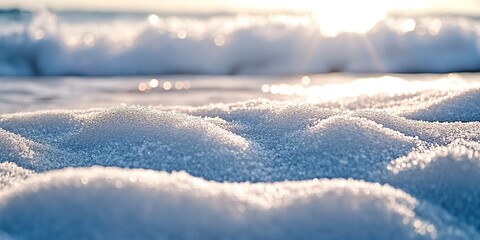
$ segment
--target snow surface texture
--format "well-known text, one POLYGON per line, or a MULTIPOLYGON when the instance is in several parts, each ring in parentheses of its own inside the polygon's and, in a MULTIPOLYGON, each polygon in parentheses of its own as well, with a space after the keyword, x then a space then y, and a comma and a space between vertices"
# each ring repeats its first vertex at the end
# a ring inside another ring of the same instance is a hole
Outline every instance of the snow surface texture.
POLYGON ((473 238, 478 236, 471 229, 454 227, 448 223, 452 220, 442 211, 421 203, 406 193, 388 186, 351 180, 319 180, 300 182, 243 184, 207 182, 184 173, 168 174, 145 170, 124 170, 116 168, 93 167, 84 169, 68 169, 41 174, 27 180, 24 185, 4 192, 0 196, 0 225, 6 236, 22 239, 197 239, 201 236, 205 239, 353 239, 391 239, 473 238))
POLYGON ((450 122, 457 121, 465 122, 480 121, 480 106, 477 101, 480 97, 480 90, 475 89, 467 93, 457 97, 453 98, 430 107, 425 111, 420 111, 409 116, 414 119, 429 121, 450 122), (468 112, 463 110, 468 109, 468 112))
POLYGON ((480 173, 480 124, 477 120, 479 97, 477 90, 464 92, 436 103, 435 107, 397 115, 374 109, 335 110, 309 105, 257 100, 226 105, 221 104, 198 107, 160 107, 120 106, 112 108, 68 111, 46 111, 0 115, 0 239, 198 239, 257 239, 261 238, 282 239, 396 239, 480 239, 480 191, 478 185, 480 173), (459 122, 433 122, 417 120, 437 120, 445 113, 458 117, 459 122))
POLYGON ((395 185, 431 202, 439 205, 443 207, 453 214, 480 228, 480 212, 477 207, 480 206, 480 189, 478 186, 480 179, 480 145, 478 142, 471 142, 460 140, 452 143, 446 146, 436 147, 427 151, 413 152, 406 156, 398 159, 391 163, 388 168, 395 173, 390 182, 395 185))
POLYGON ((334 72, 443 72, 476 71, 480 70, 479 20, 474 18, 449 16, 429 16, 413 18, 390 17, 380 21, 367 33, 340 32, 336 35, 326 34, 318 19, 310 15, 232 15, 203 17, 187 16, 160 16, 149 22, 147 15, 122 18, 116 15, 75 14, 71 16, 46 12, 40 12, 28 18, 4 23, 0 33, 0 75, 18 76, 87 75, 147 75, 170 74, 266 74, 283 75, 334 72))

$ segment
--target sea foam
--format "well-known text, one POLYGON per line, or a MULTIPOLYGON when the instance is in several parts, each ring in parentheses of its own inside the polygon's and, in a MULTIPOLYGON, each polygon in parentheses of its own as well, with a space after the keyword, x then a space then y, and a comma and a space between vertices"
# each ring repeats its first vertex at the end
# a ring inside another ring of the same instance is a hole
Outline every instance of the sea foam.
POLYGON ((326 34, 320 23, 312 15, 227 15, 198 18, 193 16, 159 16, 155 22, 148 22, 148 15, 132 17, 97 16, 87 13, 70 17, 66 14, 46 12, 40 12, 22 21, 8 23, 0 32, 0 75, 20 76, 83 75, 147 75, 170 74, 300 74, 334 72, 431 72, 476 71, 480 69, 479 24, 477 20, 468 17, 430 16, 411 18, 392 16, 380 21, 370 31, 363 33, 340 32, 333 36, 326 34), (414 27, 407 29, 403 27, 406 23, 414 27))

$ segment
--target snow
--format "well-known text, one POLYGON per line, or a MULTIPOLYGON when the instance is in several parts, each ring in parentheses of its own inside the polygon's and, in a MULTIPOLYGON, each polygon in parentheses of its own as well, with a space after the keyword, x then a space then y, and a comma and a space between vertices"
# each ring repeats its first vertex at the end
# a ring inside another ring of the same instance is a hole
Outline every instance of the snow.
POLYGON ((168 107, 121 106, 81 110, 53 110, 0 115, 0 239, 212 239, 256 239, 263 238, 286 239, 475 239, 480 238, 480 187, 480 124, 477 120, 479 100, 478 90, 468 90, 439 100, 434 104, 404 111, 362 108, 355 109, 327 108, 323 105, 271 101, 262 99, 230 104, 218 104, 195 107, 188 106, 168 107))
POLYGON ((477 210, 480 205, 480 189, 478 186, 480 179, 480 143, 462 140, 458 140, 446 146, 436 147, 422 151, 415 151, 404 157, 398 159, 391 163, 388 167, 394 174, 390 183, 415 195, 422 199, 426 199, 431 202, 439 205, 443 207, 452 214, 460 218, 480 229, 480 212, 477 210))
POLYGON ((17 166, 16 164, 8 162, 4 162, 0 163, 0 191, 6 188, 14 186, 17 183, 22 182, 33 174, 33 172, 29 170, 27 170, 17 166))
POLYGON ((261 183, 217 183, 195 178, 185 173, 167 173, 148 170, 129 170, 125 169, 93 167, 59 170, 33 176, 20 186, 3 192, 0 196, 0 229, 13 239, 73 239, 196 239, 200 238, 211 239, 309 239, 313 238, 332 239, 382 239, 389 238, 402 239, 473 238, 479 236, 472 229, 450 225, 450 216, 441 210, 420 202, 402 191, 388 186, 351 180, 314 180, 299 182, 261 183))
POLYGON ((478 104, 478 100, 480 97, 480 89, 475 89, 459 94, 459 95, 449 99, 441 102, 432 106, 426 110, 415 112, 417 113, 410 114, 409 118, 427 121, 452 122, 456 121, 465 122, 476 122, 480 121, 480 105, 478 104), (464 111, 464 109, 468 109, 468 111, 464 111))

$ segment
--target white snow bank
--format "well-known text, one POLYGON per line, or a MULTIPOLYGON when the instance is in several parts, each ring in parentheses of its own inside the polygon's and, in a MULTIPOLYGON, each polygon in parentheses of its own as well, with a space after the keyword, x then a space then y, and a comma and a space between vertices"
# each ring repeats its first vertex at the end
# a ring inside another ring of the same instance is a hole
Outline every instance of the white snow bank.
POLYGON ((479 237, 476 233, 466 228, 458 228, 451 225, 451 218, 441 210, 419 202, 408 194, 388 186, 351 180, 317 180, 298 182, 243 184, 209 182, 183 173, 168 174, 147 170, 131 170, 95 167, 54 171, 34 176, 15 188, 0 192, 0 232, 12 239, 204 239, 393 239, 463 239, 479 237))
POLYGON ((5 154, 0 156, 1 161, 14 162, 18 165, 34 171, 43 171, 68 167, 81 167, 97 165, 162 170, 170 172, 184 170, 195 176, 218 181, 266 181, 301 180, 317 178, 353 178, 379 182, 387 172, 385 167, 390 161, 407 154, 414 149, 430 145, 445 145, 459 138, 475 141, 480 140, 480 123, 435 123, 412 120, 378 111, 363 111, 350 112, 324 109, 309 105, 289 105, 284 103, 259 100, 227 105, 221 104, 195 108, 173 107, 156 109, 136 106, 122 106, 111 108, 80 111, 57 111, 0 115, 0 128, 4 128, 0 148, 5 154))
POLYGON ((398 187, 407 191, 421 199, 425 199, 441 206, 452 214, 475 226, 480 230, 480 212, 478 208, 480 205, 480 188, 478 184, 480 183, 480 144, 477 142, 471 142, 463 140, 457 140, 447 146, 436 147, 429 150, 421 151, 415 151, 390 163, 388 169, 394 173, 391 177, 390 183, 398 187))
POLYGON ((281 162, 274 163, 285 169, 287 178, 298 175, 292 179, 309 179, 317 177, 340 178, 352 178, 378 181, 379 177, 384 173, 388 162, 409 152, 414 148, 422 145, 421 141, 384 127, 366 119, 341 115, 331 117, 320 121, 305 131, 300 131, 287 136, 284 143, 277 151, 281 157, 281 162))
POLYGON ((4 129, 34 141, 41 143, 50 143, 54 142, 64 135, 71 132, 79 127, 80 123, 77 119, 77 116, 81 116, 83 112, 89 112, 87 111, 67 111, 59 110, 57 111, 48 111, 30 112, 10 114, 6 114, 0 117, 0 126, 4 129))
POLYGON ((206 120, 197 117, 169 112, 158 111, 150 108, 121 106, 93 114, 83 120, 81 128, 70 135, 60 144, 61 148, 81 155, 82 166, 98 165, 156 169, 171 171, 186 170, 193 175, 220 181, 226 180, 237 181, 243 181, 258 178, 256 171, 262 171, 262 159, 256 155, 262 150, 252 142, 242 137, 217 126, 206 120))
MULTIPOLYGON (((11 132, 5 130, 0 127, 0 163, 5 162, 12 162, 27 169, 35 171, 43 171, 51 169, 72 166, 78 166, 78 156, 57 148, 52 145, 45 144, 41 144, 11 132)), ((53 120, 47 124, 50 128, 55 125, 57 121, 53 120)), ((35 129, 33 124, 31 130, 34 133, 38 133, 38 129, 35 129)), ((20 124, 20 131, 24 130, 22 124, 20 124)), ((46 133, 46 135, 52 135, 52 133, 46 133)), ((39 118, 44 118, 40 114, 39 118)), ((52 139, 58 139, 53 137, 52 137, 52 139)), ((0 120, 0 126, 2 123, 0 120)))
MULTIPOLYGON (((25 113, 25 118, 21 114, 7 115, 0 121, 0 125, 12 131, 42 142, 43 146, 28 164, 17 159, 8 157, 3 161, 13 161, 20 165, 36 171, 41 171, 76 166, 88 166, 97 165, 156 169, 169 171, 180 170, 185 170, 194 175, 219 181, 227 180, 234 181, 245 181, 253 179, 266 179, 262 172, 262 158, 256 156, 262 151, 255 143, 211 123, 213 119, 208 119, 169 112, 158 111, 150 108, 121 106, 115 108, 91 111, 66 112, 62 114, 58 112, 25 113)), ((25 144, 33 141, 26 139, 18 142, 25 144)))
POLYGON ((4 129, 0 128, 0 162, 11 161, 25 161, 34 157, 36 148, 40 146, 34 142, 24 138, 18 135, 4 130, 4 129))
POLYGON ((342 239, 380 239, 396 237, 400 239, 435 238, 475 239, 480 228, 480 191, 477 186, 480 181, 480 126, 478 121, 468 122, 443 123, 413 120, 383 112, 370 110, 346 111, 323 109, 316 106, 258 100, 232 104, 223 104, 198 107, 165 107, 151 108, 132 106, 72 111, 54 111, 0 115, 0 239, 63 238, 119 238, 134 239, 164 238, 187 239, 202 236, 207 239, 218 238, 251 239, 255 238, 296 239, 309 238, 342 239), (410 194, 385 186, 348 180, 328 180, 324 178, 351 178, 390 184, 410 194), (95 165, 138 169, 134 170, 96 167, 49 171, 71 167, 90 167, 95 165), (188 173, 167 174, 174 171, 184 171, 188 173), (264 183, 227 183, 248 181, 264 183), (285 180, 299 180, 295 182, 281 182, 285 180))
POLYGON ((33 172, 17 166, 16 164, 7 162, 4 162, 0 163, 0 190, 2 190, 7 187, 10 187, 14 185, 19 182, 21 182, 30 176, 33 172))
POLYGON ((407 117, 412 119, 428 121, 451 122, 457 121, 464 122, 469 122, 480 121, 480 89, 475 89, 473 90, 467 91, 450 98, 432 106, 426 109, 422 109, 411 114, 407 115, 407 117))
POLYGON ((276 168, 281 171, 283 163, 287 165, 283 170, 291 176, 298 175, 292 179, 304 179, 301 175, 307 176, 302 171, 308 171, 311 178, 325 176, 324 173, 331 171, 328 176, 341 177, 352 177, 352 173, 360 174, 364 177, 370 175, 369 171, 356 171, 354 167, 340 170, 342 165, 349 166, 355 162, 360 163, 363 156, 364 162, 355 166, 371 170, 376 165, 378 170, 392 160, 409 152, 411 147, 405 148, 393 141, 382 142, 390 136, 405 135, 396 139, 408 143, 415 139, 415 146, 424 145, 446 145, 457 139, 480 141, 480 122, 458 123, 445 123, 418 121, 376 110, 343 111, 324 109, 308 105, 287 106, 283 103, 260 100, 241 103, 231 104, 221 104, 195 108, 176 108, 176 110, 195 115, 213 117, 218 116, 235 125, 232 131, 247 138, 254 139, 275 159, 276 168), (318 131, 316 136, 309 130, 318 122, 332 117, 326 130, 318 131), (301 171, 291 171, 287 168, 297 165, 302 167, 301 171), (328 165, 331 161, 338 164, 341 160, 344 164, 328 165), (384 156, 389 152, 394 154, 388 157, 384 156), (331 133, 328 137, 323 131, 331 133), (373 165, 368 165, 369 160, 373 165))
MULTIPOLYGON (((387 128, 389 128, 402 133, 408 136, 415 137, 428 143, 442 145, 446 145, 458 139, 465 139, 469 140, 480 141, 480 122, 458 123, 459 122, 447 123, 429 122, 407 119, 403 117, 389 114, 383 111, 373 110, 361 110, 352 114, 352 116, 367 118, 387 128)), ((463 109, 459 112, 469 112, 463 109)))

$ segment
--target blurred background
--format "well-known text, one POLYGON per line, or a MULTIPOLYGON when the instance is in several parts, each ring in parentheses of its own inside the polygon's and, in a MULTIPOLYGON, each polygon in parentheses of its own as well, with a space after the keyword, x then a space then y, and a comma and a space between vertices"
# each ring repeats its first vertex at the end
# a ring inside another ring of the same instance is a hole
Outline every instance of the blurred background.
POLYGON ((480 0, 422 0, 390 1, 371 0, 361 1, 349 0, 327 1, 300 0, 294 1, 248 0, 244 1, 216 0, 195 1, 137 0, 112 1, 76 0, 44 0, 34 1, 2 0, 0 6, 0 113, 55 108, 79 108, 117 105, 121 103, 149 105, 199 105, 221 102, 225 103, 258 98, 318 102, 344 97, 364 95, 370 89, 392 79, 402 79, 407 85, 416 80, 428 79, 434 81, 453 80, 446 85, 476 84, 480 63, 480 0), (326 93, 329 85, 357 81, 369 86, 367 90, 348 91, 337 90, 336 97, 326 93), (374 83, 366 84, 364 79, 373 79, 374 83))

